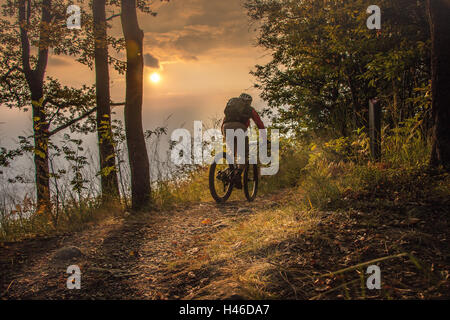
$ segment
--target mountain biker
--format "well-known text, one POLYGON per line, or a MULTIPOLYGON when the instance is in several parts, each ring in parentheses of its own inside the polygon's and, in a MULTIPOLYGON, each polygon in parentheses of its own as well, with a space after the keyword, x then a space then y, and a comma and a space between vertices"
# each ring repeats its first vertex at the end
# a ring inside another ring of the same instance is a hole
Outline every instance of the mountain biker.
MULTIPOLYGON (((242 129, 245 134, 250 124, 250 119, 253 120, 259 129, 266 129, 259 115, 251 105, 252 101, 252 97, 248 93, 243 93, 237 98, 230 98, 224 111, 225 115, 222 124, 222 132, 226 138, 227 129, 237 130, 238 129, 242 129)), ((243 164, 238 165, 239 170, 234 182, 235 188, 242 189, 241 175, 244 167, 243 164)), ((248 137, 245 138, 245 159, 247 159, 248 151, 248 137)), ((235 136, 234 143, 234 154, 236 157, 237 149, 237 139, 235 136)))

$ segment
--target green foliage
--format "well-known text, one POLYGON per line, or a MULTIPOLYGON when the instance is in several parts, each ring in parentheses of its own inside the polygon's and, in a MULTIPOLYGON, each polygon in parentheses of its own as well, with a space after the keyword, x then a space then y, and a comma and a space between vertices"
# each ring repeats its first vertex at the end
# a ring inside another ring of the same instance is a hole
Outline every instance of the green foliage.
POLYGON ((366 133, 363 129, 357 129, 355 134, 350 137, 342 137, 337 139, 333 139, 323 144, 323 150, 326 154, 327 159, 334 161, 349 161, 360 162, 369 160, 370 146, 369 139, 366 133))
MULTIPOLYGON (((322 141, 318 139, 313 143, 293 138, 287 139, 283 138, 280 143, 280 170, 276 176, 263 177, 261 188, 263 192, 295 187, 299 189, 299 198, 303 203, 305 209, 320 209, 338 205, 348 194, 360 196, 377 193, 395 183, 407 185, 411 184, 407 177, 411 177, 411 173, 422 170, 426 167, 430 147, 421 129, 423 122, 418 114, 415 118, 407 119, 400 123, 399 127, 391 130, 385 129, 382 134, 382 160, 378 163, 372 163, 369 151, 369 140, 363 129, 356 130, 352 136, 322 141)), ((397 187, 396 191, 400 192, 397 187)))
POLYGON ((386 129, 387 133, 383 135, 382 144, 384 151, 384 157, 394 166, 407 168, 420 167, 427 165, 431 149, 423 129, 423 120, 421 120, 419 114, 416 117, 407 119, 399 123, 399 126, 390 130, 386 129))
POLYGON ((292 138, 288 138, 280 137, 280 164, 278 173, 273 176, 267 176, 261 177, 261 182, 260 189, 262 193, 267 193, 276 190, 297 186, 302 174, 302 170, 308 162, 308 152, 303 144, 299 140, 292 138))
POLYGON ((366 27, 367 7, 373 3, 361 0, 339 1, 247 0, 246 5, 250 18, 260 23, 258 44, 272 53, 272 60, 265 65, 257 65, 253 73, 258 81, 256 87, 262 90, 262 98, 270 104, 266 111, 280 128, 291 131, 300 136, 316 137, 317 135, 330 137, 349 136, 354 130, 367 125, 367 106, 369 98, 377 96, 386 108, 385 121, 390 125, 395 125, 407 118, 414 117, 421 108, 410 100, 421 96, 417 89, 428 84, 430 77, 429 38, 428 25, 423 1, 383 0, 376 3, 382 8, 382 31, 370 30, 366 27))

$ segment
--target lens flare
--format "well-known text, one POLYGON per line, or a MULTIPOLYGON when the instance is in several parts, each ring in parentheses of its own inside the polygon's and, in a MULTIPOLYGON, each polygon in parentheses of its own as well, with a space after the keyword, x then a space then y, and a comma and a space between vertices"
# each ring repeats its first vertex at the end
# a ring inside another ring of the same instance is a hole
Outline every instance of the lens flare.
POLYGON ((159 74, 155 72, 156 73, 151 74, 150 77, 151 82, 156 83, 160 82, 161 78, 159 74))

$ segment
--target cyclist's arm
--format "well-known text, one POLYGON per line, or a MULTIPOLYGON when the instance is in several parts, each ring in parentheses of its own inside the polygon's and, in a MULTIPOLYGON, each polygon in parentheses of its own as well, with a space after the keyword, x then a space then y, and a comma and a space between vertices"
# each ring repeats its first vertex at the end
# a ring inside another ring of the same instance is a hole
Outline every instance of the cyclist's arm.
MULTIPOLYGON (((255 123, 257 125, 258 129, 265 129, 264 123, 262 121, 259 115, 253 107, 252 109, 252 119, 255 123)), ((260 137, 263 141, 267 140, 267 136, 266 132, 264 132, 260 131, 260 137)))
POLYGON ((252 119, 255 123, 257 125, 258 129, 265 129, 264 123, 262 121, 260 117, 254 108, 252 108, 252 119))

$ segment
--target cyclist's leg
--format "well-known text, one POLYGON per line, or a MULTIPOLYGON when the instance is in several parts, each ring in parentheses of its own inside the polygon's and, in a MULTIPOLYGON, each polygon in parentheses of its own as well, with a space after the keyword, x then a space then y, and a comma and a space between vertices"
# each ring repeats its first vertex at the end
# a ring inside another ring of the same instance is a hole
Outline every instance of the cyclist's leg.
POLYGON ((244 163, 240 163, 239 162, 238 167, 241 174, 245 167, 245 165, 249 163, 249 140, 248 136, 245 136, 244 154, 239 156, 243 160, 239 161, 244 163))
MULTIPOLYGON (((224 138, 227 144, 227 150, 229 150, 233 146, 229 145, 228 146, 227 131, 230 129, 234 131, 235 130, 242 129, 245 135, 247 129, 245 124, 238 122, 228 122, 224 124, 223 129, 224 138)), ((245 138, 244 155, 239 154, 238 141, 239 141, 237 136, 234 136, 234 138, 232 142, 234 145, 233 150, 234 164, 238 164, 238 159, 240 159, 244 158, 243 162, 245 163, 245 154, 247 154, 248 145, 248 141, 247 137, 245 138)), ((237 165, 240 169, 241 165, 241 164, 237 165)), ((242 167, 246 166, 244 164, 242 167)))
MULTIPOLYGON (((245 166, 247 150, 248 149, 247 144, 248 140, 246 136, 244 150, 244 155, 239 154, 238 139, 235 135, 233 141, 234 145, 233 149, 234 167, 238 169, 237 174, 235 177, 235 185, 238 189, 242 188, 241 174, 245 166), (242 158, 244 163, 240 163, 242 158)), ((225 138, 228 143, 226 135, 227 129, 237 130, 240 129, 245 133, 247 129, 245 124, 238 122, 230 122, 224 124, 223 130, 225 134, 225 138)), ((231 148, 231 146, 227 145, 227 149, 231 148)))

